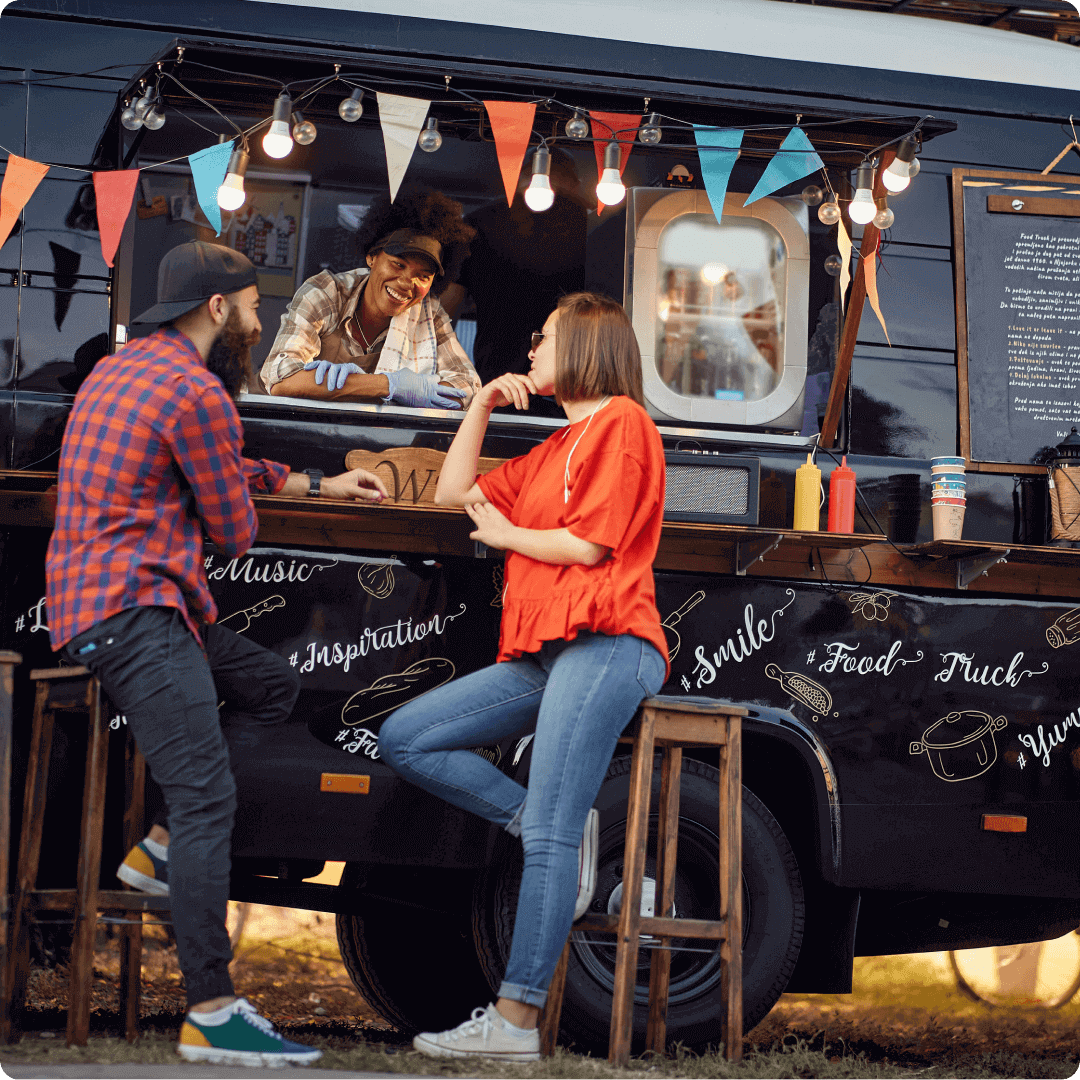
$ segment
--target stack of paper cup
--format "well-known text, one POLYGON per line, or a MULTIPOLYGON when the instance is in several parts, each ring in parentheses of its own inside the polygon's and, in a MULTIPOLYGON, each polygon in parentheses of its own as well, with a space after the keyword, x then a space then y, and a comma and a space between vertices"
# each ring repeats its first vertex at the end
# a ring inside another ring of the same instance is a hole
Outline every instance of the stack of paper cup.
POLYGON ((931 466, 933 531, 935 540, 957 540, 961 538, 966 502, 965 459, 961 457, 942 457, 931 458, 931 466))

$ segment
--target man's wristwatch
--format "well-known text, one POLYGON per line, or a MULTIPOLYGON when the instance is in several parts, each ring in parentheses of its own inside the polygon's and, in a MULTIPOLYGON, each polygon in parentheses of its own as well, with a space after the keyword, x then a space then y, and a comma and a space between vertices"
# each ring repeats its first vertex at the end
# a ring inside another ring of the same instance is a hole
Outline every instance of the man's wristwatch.
POLYGON ((309 484, 308 497, 319 497, 321 494, 321 481, 324 475, 323 471, 313 468, 308 468, 301 471, 309 477, 309 484))

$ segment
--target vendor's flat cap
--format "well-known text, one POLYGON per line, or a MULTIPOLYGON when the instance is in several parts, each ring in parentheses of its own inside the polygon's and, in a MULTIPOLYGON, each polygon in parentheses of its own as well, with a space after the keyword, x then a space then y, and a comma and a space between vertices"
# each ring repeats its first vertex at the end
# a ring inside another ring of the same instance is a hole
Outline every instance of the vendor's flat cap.
POLYGON ((134 319, 132 323, 163 323, 185 314, 216 294, 227 295, 258 283, 255 267, 245 255, 231 248, 202 241, 191 241, 171 249, 161 261, 158 274, 157 303, 134 319))

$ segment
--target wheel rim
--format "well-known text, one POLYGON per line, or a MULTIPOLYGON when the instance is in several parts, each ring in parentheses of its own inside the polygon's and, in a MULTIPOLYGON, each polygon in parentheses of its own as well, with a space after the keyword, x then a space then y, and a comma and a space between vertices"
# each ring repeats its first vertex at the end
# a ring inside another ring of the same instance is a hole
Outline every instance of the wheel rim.
MULTIPOLYGON (((674 902, 678 918, 718 920, 720 914, 718 889, 719 871, 717 835, 693 821, 680 818, 674 902)), ((720 944, 680 938, 671 940, 672 954, 669 1005, 674 1006, 708 993, 719 984, 721 975, 720 944)), ((620 888, 625 835, 624 826, 620 823, 604 831, 599 838, 597 885, 590 911, 608 911, 612 895, 620 888)), ((591 931, 574 931, 571 936, 571 950, 588 976, 607 994, 613 994, 616 947, 613 939, 595 937, 591 931)), ((635 1004, 646 1004, 652 951, 658 946, 650 944, 643 938, 639 946, 635 992, 635 1004)), ((743 885, 743 939, 745 943, 752 916, 745 879, 743 885)), ((646 857, 645 876, 656 879, 655 856, 646 857)), ((650 821, 650 836, 655 847, 657 817, 650 821)))

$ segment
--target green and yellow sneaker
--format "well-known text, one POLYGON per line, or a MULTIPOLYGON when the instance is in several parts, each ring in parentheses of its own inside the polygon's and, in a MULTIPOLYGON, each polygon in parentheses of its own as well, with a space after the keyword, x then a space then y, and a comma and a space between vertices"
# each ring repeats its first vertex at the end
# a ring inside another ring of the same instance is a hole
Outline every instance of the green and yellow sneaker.
POLYGON ((167 849, 155 844, 147 838, 131 849, 117 870, 117 877, 126 884, 137 890, 158 895, 169 895, 167 849), (166 857, 160 857, 158 852, 163 852, 166 857))
POLYGON ((189 1012, 182 1026, 177 1049, 178 1054, 187 1061, 213 1064, 270 1067, 288 1064, 310 1064, 321 1058, 321 1051, 285 1039, 274 1028, 271 1022, 260 1015, 246 999, 240 997, 228 1005, 209 1013, 189 1012))

